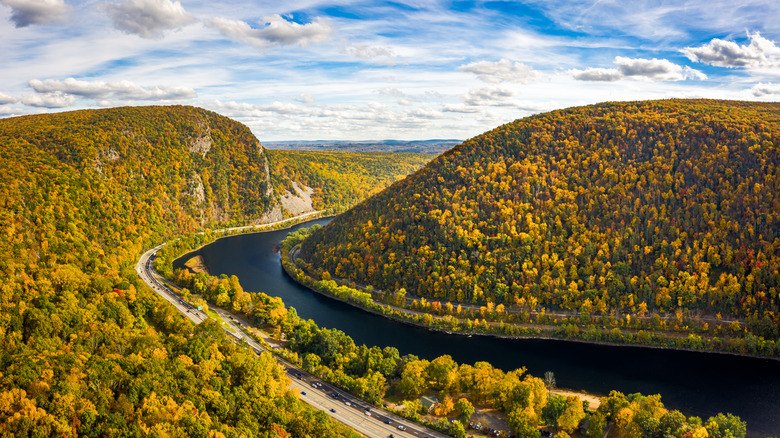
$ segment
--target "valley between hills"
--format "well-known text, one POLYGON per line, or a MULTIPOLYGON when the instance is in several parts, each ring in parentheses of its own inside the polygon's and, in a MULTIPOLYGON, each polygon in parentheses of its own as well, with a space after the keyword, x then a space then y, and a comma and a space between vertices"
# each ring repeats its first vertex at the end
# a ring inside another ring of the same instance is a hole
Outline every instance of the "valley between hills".
POLYGON ((184 300, 231 309, 287 345, 280 354, 309 372, 379 407, 388 399, 398 403, 400 414, 453 436, 465 436, 469 418, 479 409, 500 412, 513 436, 604 436, 745 437, 750 426, 728 412, 701 419, 663 406, 660 395, 611 393, 593 410, 579 398, 553 393, 554 376, 531 376, 525 369, 501 370, 486 363, 462 364, 445 355, 429 361, 386 348, 359 346, 345 334, 302 319, 277 296, 243 289, 238 278, 172 269, 174 259, 219 237, 215 229, 273 222, 316 209, 338 214, 328 226, 292 233, 281 255, 300 243, 298 257, 284 262, 292 277, 316 289, 385 314, 412 310, 416 323, 452 332, 534 336, 727 352, 777 358, 780 333, 777 292, 780 285, 780 181, 777 176, 780 108, 776 104, 698 100, 603 103, 536 115, 497 128, 436 156, 413 154, 345 154, 266 150, 245 126, 212 112, 190 107, 128 107, 0 119, 1 159, 3 282, 0 298, 0 422, 4 434, 15 436, 355 436, 354 432, 301 402, 282 369, 269 353, 261 355, 229 341, 216 322, 193 325, 139 279, 133 268, 142 252, 166 241, 154 264, 158 272, 179 284, 184 300), (421 395, 438 397, 428 411, 422 406, 421 395))

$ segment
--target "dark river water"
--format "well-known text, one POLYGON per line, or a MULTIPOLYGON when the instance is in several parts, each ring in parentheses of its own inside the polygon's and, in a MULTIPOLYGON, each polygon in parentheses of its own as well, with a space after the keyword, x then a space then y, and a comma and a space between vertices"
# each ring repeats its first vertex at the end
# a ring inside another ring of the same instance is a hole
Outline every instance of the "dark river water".
POLYGON ((223 238, 199 250, 212 275, 236 275, 245 290, 281 297, 287 306, 294 307, 302 318, 314 320, 320 327, 340 329, 353 338, 358 345, 394 346, 403 354, 411 353, 428 360, 447 353, 460 363, 486 361, 507 371, 525 366, 531 374, 540 377, 547 371, 554 372, 558 387, 583 390, 603 396, 613 389, 625 393, 661 394, 665 407, 679 410, 688 416, 696 415, 705 420, 719 412, 736 414, 748 423, 748 437, 780 436, 780 361, 741 357, 723 354, 688 352, 625 346, 609 346, 554 340, 515 340, 478 336, 469 337, 435 332, 393 321, 361 310, 310 291, 294 282, 281 268, 280 255, 273 250, 289 231, 317 223, 327 223, 329 218, 307 222, 291 229, 223 238))

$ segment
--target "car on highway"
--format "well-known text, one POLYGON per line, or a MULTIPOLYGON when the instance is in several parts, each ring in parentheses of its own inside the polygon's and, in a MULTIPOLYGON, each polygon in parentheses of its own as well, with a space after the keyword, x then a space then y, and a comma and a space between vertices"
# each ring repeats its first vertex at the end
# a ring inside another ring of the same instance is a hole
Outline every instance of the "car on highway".
POLYGON ((336 410, 332 408, 331 407, 330 412, 335 413, 336 411, 336 410))
POLYGON ((306 393, 305 391, 301 391, 301 395, 304 395, 305 397, 306 393))

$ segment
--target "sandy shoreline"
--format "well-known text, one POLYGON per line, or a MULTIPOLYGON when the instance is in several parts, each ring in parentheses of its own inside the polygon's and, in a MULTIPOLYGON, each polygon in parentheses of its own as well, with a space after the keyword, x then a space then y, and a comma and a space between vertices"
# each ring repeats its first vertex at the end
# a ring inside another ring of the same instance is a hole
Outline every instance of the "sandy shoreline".
POLYGON ((210 275, 203 258, 201 255, 196 255, 185 262, 184 265, 185 266, 195 273, 204 273, 210 275))
POLYGON ((601 401, 599 397, 588 393, 572 391, 573 390, 558 389, 557 388, 549 391, 554 394, 564 396, 564 397, 573 396, 579 397, 583 402, 588 401, 590 410, 594 410, 599 407, 601 401))

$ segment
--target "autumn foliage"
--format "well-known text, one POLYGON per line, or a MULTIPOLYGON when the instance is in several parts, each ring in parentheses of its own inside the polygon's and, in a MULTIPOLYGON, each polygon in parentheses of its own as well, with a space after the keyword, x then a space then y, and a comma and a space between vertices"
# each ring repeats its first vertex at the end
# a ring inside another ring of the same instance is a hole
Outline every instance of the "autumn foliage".
POLYGON ((415 171, 435 157, 431 154, 403 153, 372 153, 312 151, 266 150, 273 184, 277 194, 286 192, 295 193, 292 181, 313 189, 311 196, 314 209, 328 209, 337 212, 343 211, 415 171))
POLYGON ((271 206, 263 149, 245 126, 205 110, 179 106, 94 110, 0 119, 0 394, 0 436, 82 436, 352 436, 348 432, 305 405, 289 390, 284 371, 269 354, 259 356, 228 341, 218 324, 207 321, 195 327, 140 281, 133 267, 143 251, 174 236, 209 225, 243 224, 261 218, 271 206))
POLYGON ((736 327, 760 338, 776 340, 780 334, 778 291, 780 287, 780 180, 780 104, 697 100, 609 103, 550 112, 515 121, 470 140, 439 157, 418 172, 346 212, 303 243, 301 255, 305 266, 389 292, 404 288, 409 294, 442 302, 503 305, 510 309, 547 310, 591 315, 636 316, 650 320, 652 315, 700 316, 716 324, 721 318, 738 320, 736 327))

